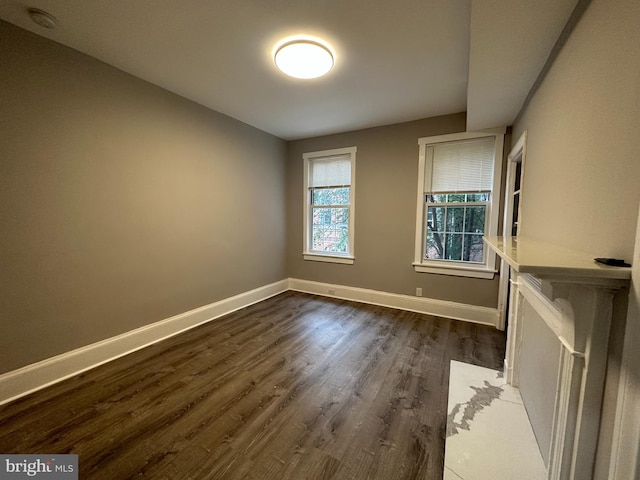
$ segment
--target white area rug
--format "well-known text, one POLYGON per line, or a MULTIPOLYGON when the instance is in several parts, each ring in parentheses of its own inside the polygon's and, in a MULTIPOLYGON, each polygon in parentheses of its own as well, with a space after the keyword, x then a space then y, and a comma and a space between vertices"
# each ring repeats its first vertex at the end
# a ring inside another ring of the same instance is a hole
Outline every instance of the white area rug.
POLYGON ((444 480, 543 480, 547 478, 547 473, 523 404, 518 389, 506 384, 501 372, 452 360, 450 372, 448 406, 447 435, 445 450, 444 480))

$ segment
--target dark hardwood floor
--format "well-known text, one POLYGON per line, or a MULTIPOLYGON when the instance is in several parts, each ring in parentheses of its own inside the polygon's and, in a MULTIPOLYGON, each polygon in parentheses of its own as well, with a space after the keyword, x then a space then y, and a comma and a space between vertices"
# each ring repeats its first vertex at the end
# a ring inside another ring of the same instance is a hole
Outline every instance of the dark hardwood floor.
POLYGON ((159 479, 253 479, 258 480, 369 479, 442 479, 449 365, 451 359, 493 368, 501 368, 505 341, 503 333, 493 328, 386 308, 287 292, 0 407, 0 453, 78 453, 81 479, 120 480, 141 477, 159 479))

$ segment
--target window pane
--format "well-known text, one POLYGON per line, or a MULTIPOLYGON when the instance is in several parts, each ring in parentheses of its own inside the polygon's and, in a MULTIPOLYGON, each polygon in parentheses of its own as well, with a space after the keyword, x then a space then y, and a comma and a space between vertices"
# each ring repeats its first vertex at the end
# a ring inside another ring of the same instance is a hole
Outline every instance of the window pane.
POLYGON ((445 223, 446 207, 428 207, 427 216, 427 229, 434 231, 445 231, 445 223))
POLYGON ((467 202, 485 202, 489 201, 489 193, 477 193, 473 194, 467 194, 467 202))
POLYGON ((348 208, 337 208, 315 207, 314 206, 312 214, 312 221, 314 225, 327 225, 348 224, 348 215, 349 211, 348 208))
POLYGON ((484 244, 482 239, 482 235, 470 234, 472 235, 465 235, 464 241, 464 245, 463 260, 471 262, 483 263, 484 259, 484 244))
POLYGON ((350 201, 350 190, 349 186, 344 188, 332 188, 312 189, 312 205, 348 205, 350 201))
POLYGON ((449 194, 448 197, 448 202, 465 202, 466 200, 466 195, 464 194, 449 194))
POLYGON ((465 227, 464 231, 470 233, 474 233, 483 234, 484 232, 486 212, 486 206, 478 206, 476 207, 467 207, 465 214, 465 227))
POLYGON ((443 243, 444 235, 442 232, 434 232, 428 229, 427 233, 427 237, 425 253, 425 258, 432 259, 444 259, 444 247, 443 243))
POLYGON ((444 258, 450 260, 462 260, 462 234, 451 234, 447 233, 445 240, 445 253, 444 258))
POLYGON ((465 207, 448 207, 446 217, 446 226, 445 231, 450 232, 463 232, 464 223, 465 207))
POLYGON ((522 171, 522 162, 520 161, 516 163, 515 180, 514 191, 518 191, 521 189, 522 171))
POLYGON ((511 236, 518 236, 518 216, 519 212, 520 194, 514 194, 513 199, 513 208, 512 221, 511 236))
POLYGON ((348 231, 349 209, 345 208, 322 208, 314 207, 312 210, 312 249, 317 251, 343 253, 348 253, 348 231))
POLYGON ((427 201, 431 203, 445 203, 446 201, 446 195, 428 195, 427 201))

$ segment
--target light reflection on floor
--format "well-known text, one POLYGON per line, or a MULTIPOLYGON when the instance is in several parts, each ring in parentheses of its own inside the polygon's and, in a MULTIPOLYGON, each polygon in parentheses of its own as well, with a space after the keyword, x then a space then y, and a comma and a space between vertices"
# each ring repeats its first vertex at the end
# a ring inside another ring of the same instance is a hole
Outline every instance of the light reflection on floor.
POLYGON ((445 449, 445 465, 444 480, 542 480, 547 478, 546 470, 518 390, 506 384, 501 372, 459 362, 451 361, 448 406, 447 437, 445 449))

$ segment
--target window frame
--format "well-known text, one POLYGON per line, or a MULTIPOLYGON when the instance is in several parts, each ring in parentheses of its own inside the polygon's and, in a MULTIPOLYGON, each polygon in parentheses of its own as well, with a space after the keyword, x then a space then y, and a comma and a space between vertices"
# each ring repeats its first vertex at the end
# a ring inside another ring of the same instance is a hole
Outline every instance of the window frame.
MULTIPOLYGON (((496 253, 485 246, 484 253, 485 258, 483 263, 449 260, 425 259, 427 210, 428 204, 426 200, 425 181, 431 173, 431 163, 426 154, 429 145, 470 140, 488 137, 493 137, 495 141, 493 181, 490 197, 487 207, 487 222, 485 222, 485 236, 497 236, 500 217, 501 187, 505 128, 475 132, 466 132, 418 138, 419 154, 415 246, 413 267, 416 272, 441 274, 477 278, 492 279, 498 271, 496 267, 496 253)), ((449 203, 442 205, 453 205, 449 203)))
POLYGON ((344 264, 351 264, 355 263, 354 244, 355 194, 355 171, 357 146, 334 149, 313 152, 303 153, 303 195, 304 201, 303 212, 303 259, 305 260, 344 264), (349 205, 339 205, 339 208, 348 208, 349 215, 348 226, 348 251, 344 254, 337 252, 324 252, 312 249, 312 211, 313 207, 312 200, 312 190, 309 183, 309 168, 312 161, 340 155, 348 155, 350 160, 351 178, 349 194, 349 205))

